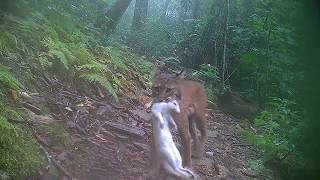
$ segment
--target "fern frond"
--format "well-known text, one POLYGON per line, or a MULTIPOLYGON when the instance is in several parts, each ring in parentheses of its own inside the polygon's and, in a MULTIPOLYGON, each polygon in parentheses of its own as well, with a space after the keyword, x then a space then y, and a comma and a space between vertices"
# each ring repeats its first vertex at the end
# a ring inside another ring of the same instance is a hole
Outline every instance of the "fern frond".
POLYGON ((107 66, 101 63, 93 61, 92 63, 91 61, 91 63, 79 66, 79 69, 82 70, 87 70, 99 72, 103 72, 106 71, 107 66))
POLYGON ((68 70, 70 68, 70 64, 71 64, 76 61, 76 57, 73 54, 68 48, 68 47, 65 43, 61 42, 58 40, 54 40, 50 38, 47 38, 41 42, 49 49, 48 54, 54 61, 56 61, 62 65, 63 65, 64 68, 68 70))
POLYGON ((80 75, 80 78, 85 80, 91 83, 96 83, 100 85, 109 93, 114 97, 116 101, 119 101, 118 97, 114 88, 111 83, 107 80, 108 79, 102 76, 97 74, 92 73, 90 74, 84 74, 80 75))
MULTIPOLYGON (((15 50, 16 50, 18 42, 17 37, 15 35, 8 32, 2 32, 4 33, 0 33, 0 53, 3 54, 9 54, 9 53, 14 51, 15 50)), ((3 31, 2 29, 1 31, 3 31)))
POLYGON ((112 61, 110 62, 116 67, 123 70, 128 70, 128 69, 127 65, 123 62, 122 57, 119 50, 117 48, 111 47, 109 47, 107 48, 109 53, 110 53, 112 61))
POLYGON ((80 62, 80 64, 82 64, 94 61, 95 57, 89 52, 85 44, 81 43, 77 44, 74 44, 70 45, 70 50, 74 55, 80 62))
POLYGON ((8 71, 6 67, 0 64, 0 82, 1 82, 8 88, 15 89, 17 90, 24 87, 23 86, 9 71, 8 71))
POLYGON ((66 69, 68 70, 69 68, 69 64, 67 59, 65 55, 62 51, 54 50, 56 49, 52 49, 48 51, 50 52, 49 53, 53 56, 57 58, 65 68, 66 69))

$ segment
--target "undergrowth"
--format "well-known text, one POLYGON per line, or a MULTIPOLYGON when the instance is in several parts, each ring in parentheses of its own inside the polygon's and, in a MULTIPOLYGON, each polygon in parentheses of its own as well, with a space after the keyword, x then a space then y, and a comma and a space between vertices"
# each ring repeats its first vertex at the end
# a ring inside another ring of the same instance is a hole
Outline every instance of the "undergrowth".
POLYGON ((11 90, 18 90, 24 87, 14 76, 6 66, 0 65, 0 155, 0 169, 5 171, 5 173, 14 179, 22 179, 34 173, 41 167, 45 164, 45 160, 41 154, 37 143, 33 137, 30 129, 26 127, 12 124, 7 120, 23 121, 26 116, 23 112, 20 111, 15 108, 8 106, 8 100, 7 96, 11 90))
MULTIPOLYGON (((152 67, 150 63, 142 60, 125 47, 121 46, 117 47, 111 45, 107 46, 98 40, 101 35, 96 31, 87 27, 83 20, 93 19, 92 14, 86 19, 79 16, 79 12, 67 10, 64 4, 69 1, 54 1, 44 0, 35 5, 28 1, 23 0, 5 1, 6 6, 13 8, 9 11, 5 8, 0 8, 0 86, 0 169, 14 179, 24 179, 45 165, 45 158, 40 152, 36 140, 32 137, 32 132, 27 126, 14 124, 10 121, 25 121, 29 116, 25 113, 12 106, 13 101, 9 97, 11 91, 37 91, 31 83, 35 77, 45 75, 54 76, 70 82, 83 83, 89 90, 93 85, 101 88, 105 93, 111 95, 115 101, 119 101, 119 93, 124 94, 134 88, 138 89, 135 85, 134 78, 127 75, 133 73, 132 67, 137 74, 149 73, 152 67)), ((60 147, 70 146, 71 141, 67 132, 57 122, 46 125, 41 125, 37 128, 41 130, 60 147)), ((81 8, 97 3, 83 1, 77 2, 81 8)), ((101 6, 108 1, 100 1, 101 6)))
POLYGON ((281 170, 280 173, 289 179, 295 177, 299 177, 299 172, 296 170, 302 169, 305 165, 305 160, 302 155, 301 146, 303 138, 303 131, 307 125, 303 122, 304 112, 293 102, 285 99, 271 98, 269 101, 267 109, 259 114, 254 121, 254 127, 256 128, 256 132, 249 130, 242 130, 242 136, 246 143, 255 145, 264 152, 262 158, 254 161, 249 165, 252 169, 262 171, 268 168, 281 170))

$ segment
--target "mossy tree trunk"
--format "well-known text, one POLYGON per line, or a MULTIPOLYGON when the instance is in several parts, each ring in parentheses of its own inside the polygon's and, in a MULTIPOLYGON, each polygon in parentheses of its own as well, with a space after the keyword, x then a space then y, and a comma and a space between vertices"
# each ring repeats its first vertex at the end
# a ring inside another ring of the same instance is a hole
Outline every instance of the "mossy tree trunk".
POLYGON ((199 19, 200 17, 200 11, 201 13, 200 8, 200 0, 194 0, 193 11, 193 18, 195 19, 199 19))
POLYGON ((193 62, 194 65, 197 66, 208 63, 217 67, 218 65, 217 53, 218 51, 217 50, 219 43, 217 42, 219 38, 218 37, 218 32, 221 25, 220 18, 222 11, 223 2, 221 0, 214 3, 212 4, 210 9, 210 13, 207 19, 207 22, 202 33, 200 37, 200 45, 194 57, 193 62))
POLYGON ((170 2, 172 1, 170 0, 166 0, 164 5, 162 9, 161 17, 160 17, 163 21, 166 17, 167 12, 170 2))
POLYGON ((117 0, 112 6, 106 13, 105 15, 106 19, 106 21, 103 26, 104 26, 105 32, 106 34, 110 34, 108 33, 113 32, 122 16, 123 15, 130 4, 132 0, 117 0))
POLYGON ((146 23, 147 17, 148 4, 148 0, 136 0, 134 14, 132 25, 132 29, 138 31, 142 30, 144 27, 146 23))

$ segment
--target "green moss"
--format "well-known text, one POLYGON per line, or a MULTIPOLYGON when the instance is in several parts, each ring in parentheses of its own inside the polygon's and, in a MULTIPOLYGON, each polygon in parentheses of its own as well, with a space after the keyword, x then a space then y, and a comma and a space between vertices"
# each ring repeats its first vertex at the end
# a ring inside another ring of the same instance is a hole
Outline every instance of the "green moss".
POLYGON ((71 141, 70 135, 66 131, 60 124, 56 122, 51 122, 53 123, 45 124, 40 124, 38 128, 43 134, 47 135, 50 140, 52 141, 52 145, 56 146, 58 148, 62 149, 71 145, 72 142, 71 141))
POLYGON ((1 153, 0 160, 0 169, 4 170, 6 173, 14 179, 23 179, 28 176, 34 173, 41 167, 45 165, 45 158, 41 154, 40 150, 36 141, 33 137, 30 130, 22 126, 14 126, 10 123, 4 117, 0 116, 0 155, 1 153))
POLYGON ((23 87, 23 85, 8 71, 6 67, 0 64, 0 83, 2 83, 5 87, 13 89, 19 89, 23 87))

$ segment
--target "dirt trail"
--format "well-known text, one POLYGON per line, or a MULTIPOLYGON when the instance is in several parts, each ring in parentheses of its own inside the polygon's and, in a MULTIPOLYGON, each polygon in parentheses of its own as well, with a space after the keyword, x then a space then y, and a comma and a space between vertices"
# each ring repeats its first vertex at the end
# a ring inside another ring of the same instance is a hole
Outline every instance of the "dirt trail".
MULTIPOLYGON (((51 113, 67 130, 71 136, 72 145, 63 150, 55 150, 46 146, 47 151, 51 154, 56 164, 60 165, 59 171, 60 177, 66 179, 70 178, 84 180, 109 180, 124 179, 129 180, 146 179, 146 176, 149 171, 149 161, 151 134, 151 129, 150 114, 146 113, 144 106, 145 101, 140 103, 138 99, 126 97, 121 100, 120 105, 114 105, 105 99, 98 101, 81 95, 76 91, 66 87, 51 90, 45 95, 49 105, 51 113)), ((255 175, 245 171, 245 166, 248 160, 257 158, 257 153, 253 147, 242 143, 237 134, 237 129, 248 125, 239 120, 226 115, 217 108, 214 108, 209 111, 208 117, 209 125, 209 136, 206 145, 205 156, 201 159, 193 159, 193 168, 200 179, 254 179, 255 175)), ((175 139, 178 133, 174 133, 175 139)), ((165 177, 159 177, 160 180, 165 177)))

